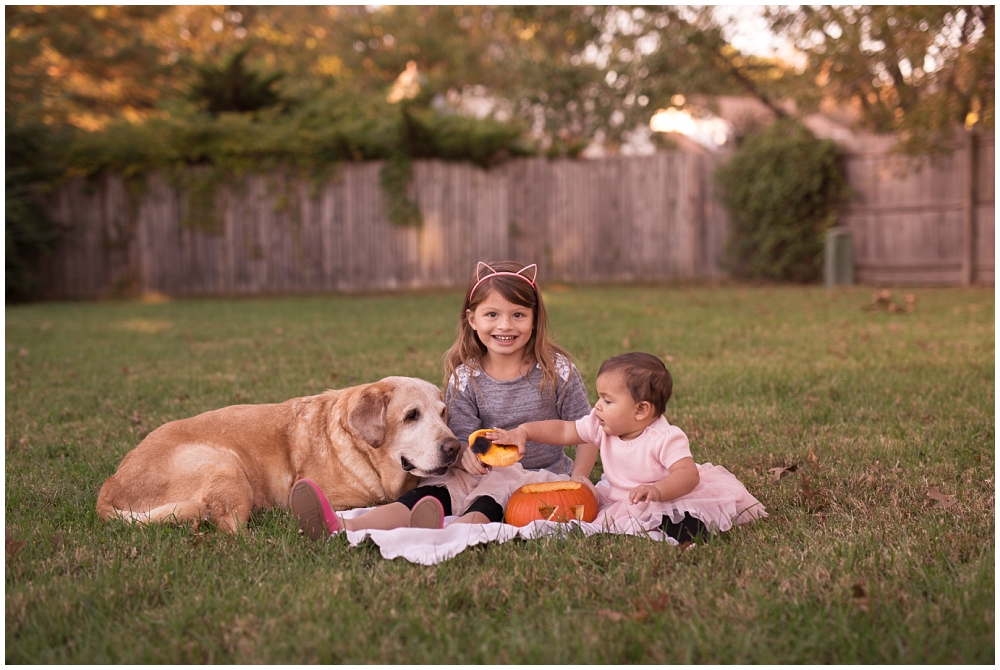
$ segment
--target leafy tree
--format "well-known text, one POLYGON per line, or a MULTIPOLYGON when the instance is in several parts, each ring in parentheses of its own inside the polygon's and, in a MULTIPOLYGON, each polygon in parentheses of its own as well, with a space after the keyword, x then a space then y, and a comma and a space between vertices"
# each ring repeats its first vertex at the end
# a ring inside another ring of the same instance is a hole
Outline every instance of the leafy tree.
POLYGON ((436 105, 459 109, 474 99, 481 113, 503 120, 518 118, 552 141, 559 131, 587 138, 600 117, 607 118, 611 111, 600 106, 584 115, 584 100, 593 97, 604 76, 600 69, 578 57, 598 31, 586 9, 575 7, 432 7, 398 6, 367 10, 359 8, 340 13, 338 33, 349 47, 342 55, 345 80, 338 84, 384 93, 409 60, 416 61, 424 81, 423 105, 437 97, 436 105))
MULTIPOLYGON (((596 137, 612 145, 626 140, 633 129, 645 125, 656 108, 668 106, 675 95, 745 94, 755 96, 782 117, 781 99, 794 98, 807 110, 828 99, 856 104, 869 130, 905 133, 913 150, 930 147, 954 124, 968 121, 992 127, 994 112, 994 9, 990 6, 885 6, 777 8, 769 11, 772 28, 792 39, 806 57, 801 73, 775 60, 743 55, 726 41, 726 28, 712 8, 681 6, 217 6, 198 5, 169 7, 15 6, 6 8, 7 116, 97 129, 120 117, 128 120, 193 113, 184 92, 211 85, 199 63, 220 63, 233 53, 231 77, 247 62, 257 63, 260 92, 275 92, 277 79, 267 88, 263 72, 282 72, 281 97, 307 105, 334 92, 382 98, 409 60, 418 63, 422 84, 421 96, 411 104, 505 120, 520 119, 551 153, 574 153, 596 137)), ((231 100, 216 109, 243 109, 243 103, 231 100)))
POLYGON ((157 100, 171 88, 170 69, 162 51, 145 37, 144 31, 155 19, 168 11, 167 7, 137 6, 104 7, 98 6, 6 6, 5 11, 6 50, 5 73, 7 118, 17 123, 43 122, 49 124, 71 123, 84 128, 98 128, 114 116, 140 115, 154 108, 157 100))
POLYGON ((202 63, 222 62, 228 54, 243 52, 263 69, 285 72, 280 88, 284 99, 315 100, 333 91, 383 97, 409 60, 416 61, 423 80, 422 97, 414 102, 507 120, 519 119, 554 153, 575 153, 596 136, 611 144, 626 140, 631 129, 645 125, 656 108, 668 104, 673 94, 751 91, 769 101, 762 89, 775 79, 776 65, 742 57, 726 43, 710 11, 664 7, 490 6, 180 6, 155 8, 63 7, 7 8, 8 76, 8 108, 28 109, 25 103, 36 94, 31 112, 52 122, 54 109, 67 121, 91 130, 109 124, 118 110, 127 120, 190 113, 183 92, 223 86, 219 80, 209 85, 202 63), (72 73, 63 66, 75 58, 72 73))
POLYGON ((352 81, 385 89, 410 59, 416 60, 431 92, 440 94, 458 108, 473 98, 493 104, 487 112, 499 118, 521 118, 553 153, 575 153, 596 136, 612 145, 625 141, 634 127, 645 126, 656 108, 668 105, 675 94, 750 93, 771 105, 790 73, 775 61, 744 57, 725 42, 723 25, 716 22, 711 9, 685 9, 673 7, 518 7, 390 7, 346 10, 338 15, 339 33, 354 49, 343 54, 344 72, 365 73, 352 81))
POLYGON ((884 133, 899 132, 904 139, 904 148, 911 153, 944 151, 954 126, 965 124, 994 128, 995 102, 994 6, 920 6, 812 6, 771 10, 770 18, 773 28, 788 36, 806 56, 805 71, 815 86, 799 90, 799 101, 814 105, 823 97, 855 105, 867 130, 884 133))

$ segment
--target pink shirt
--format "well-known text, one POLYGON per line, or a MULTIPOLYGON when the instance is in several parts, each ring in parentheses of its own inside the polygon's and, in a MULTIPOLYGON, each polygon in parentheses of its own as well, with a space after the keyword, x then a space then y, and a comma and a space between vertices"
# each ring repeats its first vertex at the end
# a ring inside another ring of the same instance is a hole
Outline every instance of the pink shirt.
POLYGON ((618 437, 607 435, 601 428, 594 409, 589 415, 576 421, 576 430, 583 440, 599 446, 605 479, 611 487, 609 495, 610 500, 617 501, 626 499, 630 490, 641 484, 651 484, 664 478, 669 474, 669 468, 680 459, 692 456, 688 439, 682 430, 669 424, 662 416, 652 423, 638 437, 625 442, 618 437))

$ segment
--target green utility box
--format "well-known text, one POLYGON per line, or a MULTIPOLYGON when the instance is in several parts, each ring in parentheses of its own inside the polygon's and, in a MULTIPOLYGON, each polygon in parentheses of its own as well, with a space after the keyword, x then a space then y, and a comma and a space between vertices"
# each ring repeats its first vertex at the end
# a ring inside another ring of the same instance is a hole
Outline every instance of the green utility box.
POLYGON ((827 230, 825 240, 824 277, 826 286, 847 285, 854 285, 854 264, 852 235, 846 227, 838 226, 827 230))

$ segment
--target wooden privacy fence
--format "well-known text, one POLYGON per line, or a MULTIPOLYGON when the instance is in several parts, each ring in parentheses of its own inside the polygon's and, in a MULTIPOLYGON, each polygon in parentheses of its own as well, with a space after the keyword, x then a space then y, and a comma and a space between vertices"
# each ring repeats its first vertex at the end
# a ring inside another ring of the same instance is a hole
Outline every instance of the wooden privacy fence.
MULTIPOLYGON (((218 184, 191 168, 175 184, 155 173, 139 188, 127 188, 123 179, 110 175, 97 184, 78 181, 63 185, 47 204, 52 215, 70 230, 40 270, 46 298, 86 298, 153 291, 174 295, 227 295, 264 293, 339 292, 463 286, 477 260, 508 258, 539 265, 543 282, 602 282, 721 278, 728 218, 717 196, 712 175, 724 156, 668 152, 646 157, 620 157, 589 161, 517 159, 491 170, 438 160, 415 161, 409 195, 419 206, 425 223, 419 228, 393 226, 385 217, 379 162, 342 164, 328 181, 318 184, 281 173, 227 178, 218 184)), ((857 280, 872 284, 994 284, 994 136, 962 135, 956 152, 914 173, 890 153, 893 138, 868 137, 847 143, 846 168, 853 194, 838 222, 852 232, 857 280)))
POLYGON ((903 159, 891 154, 894 137, 861 137, 846 143, 846 170, 853 195, 840 217, 840 223, 852 232, 856 275, 860 282, 872 284, 994 284, 995 210, 995 137, 993 133, 982 135, 962 131, 957 134, 954 153, 914 171, 903 159))
POLYGON ((543 282, 588 282, 722 277, 721 261, 728 220, 714 193, 712 175, 719 157, 663 152, 653 156, 589 161, 518 159, 488 171, 466 164, 431 160, 414 162, 410 195, 424 215, 421 228, 395 226, 386 220, 379 177, 381 162, 342 164, 330 180, 319 185, 280 173, 229 178, 215 188, 189 186, 199 183, 196 169, 185 174, 180 188, 154 173, 140 189, 128 188, 120 177, 108 176, 96 185, 80 181, 61 187, 49 205, 53 217, 69 226, 69 233, 42 269, 46 297, 75 298, 153 291, 176 295, 282 293, 463 286, 478 260, 509 258, 538 263, 543 282))

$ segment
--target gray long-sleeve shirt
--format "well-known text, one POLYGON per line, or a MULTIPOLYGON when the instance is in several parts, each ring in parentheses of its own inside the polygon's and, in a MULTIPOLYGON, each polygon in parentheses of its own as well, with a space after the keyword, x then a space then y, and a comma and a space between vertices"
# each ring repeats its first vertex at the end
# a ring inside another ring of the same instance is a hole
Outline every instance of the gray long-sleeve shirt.
MULTIPOLYGON (((459 440, 467 442, 469 434, 478 429, 495 427, 510 430, 525 422, 557 419, 567 421, 574 421, 590 413, 590 404, 581 375, 572 363, 562 356, 556 356, 556 367, 558 382, 554 393, 547 387, 544 392, 539 389, 543 377, 541 368, 537 364, 526 374, 513 380, 501 381, 494 379, 480 369, 472 369, 465 365, 457 367, 457 390, 455 378, 450 379, 445 395, 448 406, 448 424, 459 440)), ((572 462, 565 454, 561 445, 551 445, 528 441, 521 465, 527 469, 544 469, 557 474, 571 474, 572 462)))

